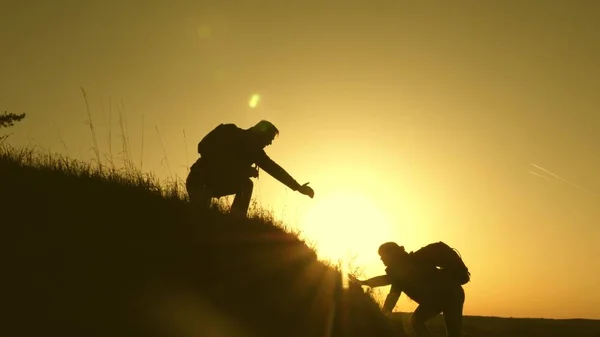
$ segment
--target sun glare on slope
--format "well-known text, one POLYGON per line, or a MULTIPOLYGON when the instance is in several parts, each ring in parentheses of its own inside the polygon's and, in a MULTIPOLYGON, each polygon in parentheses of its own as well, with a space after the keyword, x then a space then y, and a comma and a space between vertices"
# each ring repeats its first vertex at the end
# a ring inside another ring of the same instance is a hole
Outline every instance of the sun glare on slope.
POLYGON ((392 224, 388 215, 383 208, 378 206, 377 201, 359 194, 338 193, 320 197, 311 208, 307 210, 302 222, 302 231, 305 238, 315 244, 319 258, 328 259, 335 263, 340 261, 345 265, 350 262, 350 267, 358 267, 354 263, 359 264, 363 261, 368 260, 372 261, 379 245, 393 237, 392 224))

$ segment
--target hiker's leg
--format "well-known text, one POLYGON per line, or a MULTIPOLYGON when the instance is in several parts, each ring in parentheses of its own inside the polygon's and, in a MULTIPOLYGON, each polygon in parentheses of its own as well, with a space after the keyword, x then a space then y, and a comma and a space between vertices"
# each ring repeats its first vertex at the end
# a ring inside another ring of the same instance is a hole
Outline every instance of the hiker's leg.
POLYGON ((210 206, 212 201, 212 197, 211 192, 207 189, 203 187, 201 187, 194 191, 194 200, 190 195, 190 200, 191 198, 192 202, 198 205, 207 208, 211 207, 210 206))
POLYGON ((420 304, 411 316, 411 323, 412 327, 415 332, 417 337, 429 337, 430 335, 425 325, 425 322, 439 314, 441 311, 438 307, 430 305, 420 304))
POLYGON ((186 188, 190 201, 194 204, 204 207, 209 207, 211 203, 212 196, 210 191, 206 188, 205 188, 203 183, 196 179, 192 175, 188 175, 188 177, 186 180, 186 188))
POLYGON ((446 306, 443 312, 444 322, 445 320, 446 334, 447 337, 460 337, 462 332, 462 327, 463 309, 465 297, 464 291, 461 286, 460 289, 456 289, 453 293, 446 306))
POLYGON ((235 196, 230 211, 233 214, 242 216, 246 216, 251 200, 253 189, 253 182, 247 177, 243 178, 227 176, 221 176, 215 175, 210 177, 212 178, 206 181, 205 185, 210 191, 212 197, 219 198, 225 196, 234 194, 235 196))
POLYGON ((240 183, 236 192, 234 200, 231 207, 231 213, 237 215, 242 216, 246 216, 248 211, 252 195, 253 189, 253 182, 249 178, 244 180, 240 183))

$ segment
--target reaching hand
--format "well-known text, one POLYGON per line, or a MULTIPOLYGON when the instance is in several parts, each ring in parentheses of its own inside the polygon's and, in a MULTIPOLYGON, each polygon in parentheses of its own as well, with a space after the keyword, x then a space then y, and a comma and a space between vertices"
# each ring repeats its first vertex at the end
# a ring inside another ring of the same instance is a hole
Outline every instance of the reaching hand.
POLYGON ((301 186, 297 191, 312 198, 314 197, 314 190, 310 187, 307 185, 310 183, 305 183, 305 184, 301 186))
POLYGON ((351 283, 356 283, 362 286, 363 285, 367 285, 363 283, 365 282, 363 281, 358 279, 352 275, 350 275, 349 273, 348 278, 351 283))

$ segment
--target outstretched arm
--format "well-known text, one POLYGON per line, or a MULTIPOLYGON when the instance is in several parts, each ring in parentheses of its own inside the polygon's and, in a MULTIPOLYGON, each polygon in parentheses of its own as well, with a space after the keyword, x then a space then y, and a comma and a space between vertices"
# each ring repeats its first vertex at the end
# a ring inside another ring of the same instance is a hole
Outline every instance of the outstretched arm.
POLYGON ((391 284, 391 281, 388 275, 380 275, 382 276, 377 276, 366 280, 361 282, 361 284, 368 286, 372 288, 377 287, 386 286, 391 284))
POLYGON ((270 158, 263 150, 258 157, 255 163, 266 172, 273 177, 291 189, 295 191, 299 190, 301 186, 290 174, 279 165, 270 158))
POLYGON ((391 284, 392 286, 384 302, 382 310, 384 314, 389 315, 392 311, 396 304, 402 292, 401 287, 397 284, 393 284, 391 282, 391 278, 387 275, 381 275, 362 281, 355 279, 353 276, 352 279, 358 282, 362 285, 365 285, 373 288, 378 287, 389 285, 391 284))
POLYGON ((382 312, 387 315, 392 313, 392 311, 394 308, 397 302, 398 301, 402 291, 397 285, 392 285, 391 289, 386 298, 383 305, 382 312))

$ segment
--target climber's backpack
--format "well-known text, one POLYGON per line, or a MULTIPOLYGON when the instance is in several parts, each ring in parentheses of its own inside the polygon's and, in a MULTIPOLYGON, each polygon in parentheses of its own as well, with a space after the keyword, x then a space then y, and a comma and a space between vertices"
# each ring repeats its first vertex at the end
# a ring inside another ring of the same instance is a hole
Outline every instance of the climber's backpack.
POLYGON ((232 151, 232 146, 235 146, 235 138, 239 136, 240 129, 235 124, 220 124, 211 131, 198 143, 197 150, 202 157, 209 157, 222 156, 224 152, 228 152, 232 151))
POLYGON ((417 260, 420 264, 438 268, 445 272, 450 278, 458 283, 458 284, 463 285, 470 281, 470 273, 457 250, 440 241, 435 243, 430 244, 412 253, 411 256, 417 260))

